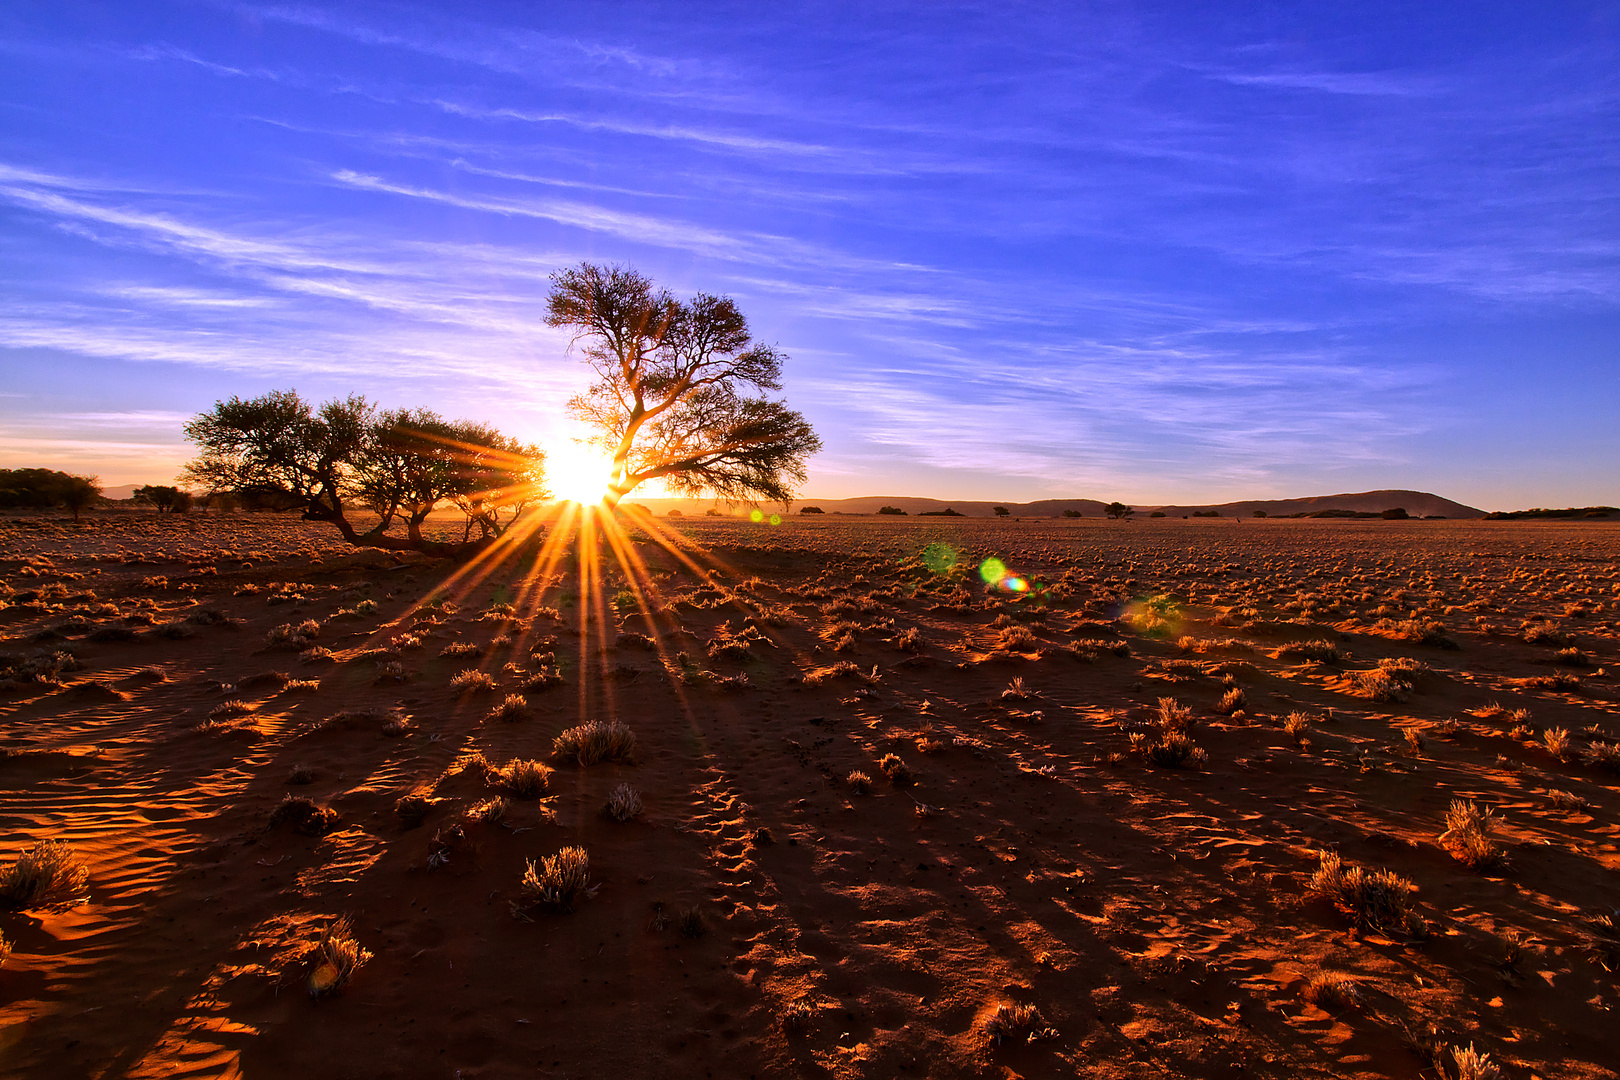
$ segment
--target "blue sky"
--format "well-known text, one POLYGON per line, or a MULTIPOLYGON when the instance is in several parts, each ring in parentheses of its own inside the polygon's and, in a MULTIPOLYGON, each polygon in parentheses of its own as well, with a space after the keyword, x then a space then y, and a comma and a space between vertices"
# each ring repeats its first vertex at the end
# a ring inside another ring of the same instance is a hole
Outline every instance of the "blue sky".
POLYGON ((0 463, 96 471, 106 483, 166 481, 187 455, 179 424, 220 397, 292 386, 314 398, 362 391, 388 405, 425 405, 543 441, 564 435, 563 401, 586 381, 583 367, 542 319, 547 274, 582 259, 629 263, 670 288, 735 296, 758 335, 789 354, 785 394, 825 438, 806 495, 900 494, 1008 500, 1082 495, 1144 504, 1413 486, 1488 508, 1620 502, 1620 12, 1614 4, 532 4, 11 3, 0 10, 0 463))

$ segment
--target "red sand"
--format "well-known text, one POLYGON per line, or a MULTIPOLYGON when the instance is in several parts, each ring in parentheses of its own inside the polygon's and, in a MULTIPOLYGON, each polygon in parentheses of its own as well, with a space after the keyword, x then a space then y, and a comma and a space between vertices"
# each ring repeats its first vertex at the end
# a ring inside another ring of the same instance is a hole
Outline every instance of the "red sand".
POLYGON ((1594 919, 1616 905, 1618 775, 1580 760, 1588 745, 1620 739, 1616 682, 1620 527, 1594 524, 792 520, 779 527, 686 519, 699 562, 721 568, 710 589, 654 543, 633 545, 650 567, 654 614, 581 636, 574 575, 525 598, 521 562, 482 582, 413 649, 378 655, 451 568, 346 551, 319 525, 247 517, 0 524, 6 664, 66 645, 84 665, 50 684, 18 678, 0 698, 0 865, 41 839, 66 839, 90 865, 91 900, 64 912, 0 913, 13 954, 0 971, 0 1071, 9 1076, 487 1077, 1434 1076, 1429 1054, 1472 1042, 1514 1077, 1613 1077, 1616 941, 1594 919), (1363 930, 1305 889, 1322 850, 1411 879, 1433 936, 1404 943, 1363 930), (471 849, 429 868, 432 837, 491 794, 469 753, 493 763, 539 757, 557 768, 544 801, 514 799, 504 824, 464 824, 471 849), (597 892, 570 913, 511 914, 525 862, 572 843, 587 848, 597 892), (1495 806, 1508 869, 1471 872, 1436 842, 1455 797, 1495 806), (929 541, 951 542, 969 572, 987 555, 1058 587, 1035 618, 1036 597, 935 578, 914 558, 929 541), (310 1000, 307 951, 321 928, 347 913, 372 958, 338 997, 310 1000), (1131 750, 1162 696, 1193 707, 1202 768, 1159 768, 1131 750), (581 766, 550 759, 554 735, 586 718, 622 719, 639 737, 636 763, 581 766), (513 723, 485 717, 536 665, 529 654, 553 635, 565 682, 527 695, 533 713, 513 723), (1353 675, 1390 656, 1421 660, 1406 702, 1367 700, 1353 675), (268 821, 289 791, 337 810, 338 828, 318 839, 268 821), (983 1025, 1004 1002, 1036 1005, 1048 1037, 992 1043, 983 1025), (315 619, 330 663, 266 647, 272 627, 315 619), (1357 979, 1359 999, 1328 1012, 1301 998, 1307 979, 1323 970, 1357 979), (1552 663, 1561 645, 1522 641, 1521 622, 1545 616, 1569 631, 1587 666, 1552 663), (1169 593, 1179 602, 1165 627, 1117 618, 1119 600, 1169 593), (707 658, 707 643, 750 619, 763 636, 744 659, 707 658), (1333 665, 1272 656, 1281 643, 1326 638, 1349 656, 1333 665), (610 789, 624 780, 642 792, 644 813, 623 825, 601 813, 610 789), (1460 649, 1383 637, 1415 612, 1460 649), (174 640, 149 628, 206 608, 229 618, 174 640), (392 808, 411 791, 438 798, 420 827, 406 829, 392 808), (501 689, 462 697, 448 682, 467 666, 490 671, 501 689), (680 680, 677 653, 744 688, 680 680), (450 642, 486 643, 504 632, 513 640, 475 657, 440 657, 450 642), (1539 740, 1547 727, 1571 732, 1574 759, 1558 761, 1539 740), (493 599, 517 602, 519 625, 478 619, 493 599), (903 759, 916 783, 896 787, 878 767, 887 753, 903 759), (1239 715, 1216 715, 1224 678, 1246 697, 1239 715), (248 703, 246 716, 196 730, 226 700, 248 703), (320 687, 290 691, 249 677, 277 670, 320 687), (1280 725, 1295 710, 1312 716, 1304 749, 1280 725), (653 632, 658 648, 615 643, 618 629, 653 632), (1006 651, 997 616, 1034 634, 1006 651), (695 905, 706 932, 684 937, 678 916, 695 905), (106 626, 131 626, 134 640, 91 640, 106 626), (1548 791, 1573 792, 1586 808, 1558 810, 1548 791), (380 714, 318 728, 321 720, 364 708, 380 714), (861 672, 803 681, 845 659, 861 672), (404 733, 382 733, 390 709, 410 717, 404 733), (1522 958, 1503 965, 1507 934, 1522 936, 1522 958), (377 681, 388 661, 404 664, 407 682, 377 681), (1493 701, 1529 717, 1474 717, 1493 701), (873 778, 866 796, 845 784, 852 769, 873 778), (920 628, 917 652, 896 647, 908 627, 920 628), (1565 672, 1564 687, 1515 683, 1565 672), (334 618, 369 597, 376 612, 334 618))

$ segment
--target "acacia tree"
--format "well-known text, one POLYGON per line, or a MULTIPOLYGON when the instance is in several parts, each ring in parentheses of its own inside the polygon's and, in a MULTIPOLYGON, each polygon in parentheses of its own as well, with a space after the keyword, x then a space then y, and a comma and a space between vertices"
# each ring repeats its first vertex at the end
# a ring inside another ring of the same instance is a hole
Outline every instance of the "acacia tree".
POLYGON ((199 447, 199 456, 185 466, 185 480, 205 488, 211 494, 232 493, 256 505, 285 510, 298 509, 309 519, 330 522, 352 545, 456 557, 476 551, 498 539, 530 502, 545 498, 543 452, 486 426, 466 421, 449 422, 429 410, 380 410, 360 396, 326 402, 317 409, 292 391, 274 391, 255 399, 230 398, 187 423, 184 434, 199 447), (429 540, 420 530, 428 514, 448 500, 466 517, 461 543, 429 540), (348 517, 353 503, 371 510, 378 519, 363 531, 348 517), (396 519, 406 524, 404 538, 387 532, 396 519))
POLYGON ((822 444, 805 418, 784 403, 748 392, 780 390, 783 356, 770 346, 753 341, 745 319, 731 300, 702 293, 683 303, 632 269, 584 264, 552 275, 547 324, 571 328, 597 381, 568 404, 572 414, 597 430, 593 441, 612 457, 607 502, 612 507, 639 484, 660 478, 675 495, 697 496, 710 493, 729 501, 760 499, 787 504, 805 478, 804 460, 820 450, 822 444))

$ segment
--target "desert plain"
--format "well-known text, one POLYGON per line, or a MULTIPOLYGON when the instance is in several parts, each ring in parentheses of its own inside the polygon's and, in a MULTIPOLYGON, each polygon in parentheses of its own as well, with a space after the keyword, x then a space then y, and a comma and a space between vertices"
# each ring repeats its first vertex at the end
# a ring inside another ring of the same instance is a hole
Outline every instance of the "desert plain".
POLYGON ((0 869, 55 841, 88 873, 55 904, 0 912, 0 1075, 39 1077, 1459 1077, 1480 1052, 1510 1077, 1605 1078, 1619 1065, 1620 525, 1605 522, 1040 520, 628 518, 617 542, 517 547, 474 567, 348 548, 326 527, 280 515, 105 515, 0 522, 0 869), (568 848, 584 849, 589 876, 563 897, 523 887, 525 872, 568 848), (338 974, 320 944, 336 929, 347 953, 338 974))

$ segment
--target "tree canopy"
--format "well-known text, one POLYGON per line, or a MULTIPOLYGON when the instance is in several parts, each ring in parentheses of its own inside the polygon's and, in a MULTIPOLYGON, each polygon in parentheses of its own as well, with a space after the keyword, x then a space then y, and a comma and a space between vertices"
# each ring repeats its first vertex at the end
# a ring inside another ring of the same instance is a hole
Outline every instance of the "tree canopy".
POLYGON ((1122 503, 1116 501, 1109 504, 1105 507, 1105 512, 1108 517, 1116 520, 1127 517, 1135 513, 1134 509, 1122 503))
POLYGON ((40 508, 62 507, 71 510, 77 521, 82 510, 96 504, 101 498, 101 488, 97 477, 79 475, 41 468, 0 469, 0 506, 40 508))
POLYGON ((292 391, 273 391, 252 400, 233 397, 194 417, 183 430, 200 452, 185 468, 184 480, 213 493, 232 493, 254 506, 301 511, 308 518, 332 523, 352 545, 454 556, 483 547, 500 537, 529 503, 545 498, 544 457, 540 449, 468 420, 449 422, 427 409, 381 410, 361 396, 330 400, 317 408, 292 391), (430 512, 447 501, 465 516, 461 542, 429 541, 421 529, 430 512), (348 516, 357 505, 371 511, 378 519, 362 531, 348 516), (387 531, 397 520, 405 526, 404 538, 387 531))
POLYGON ((701 293, 684 303, 630 268, 600 266, 587 262, 551 276, 547 324, 570 329, 597 381, 569 403, 571 413, 596 431, 594 442, 610 455, 612 464, 607 501, 613 506, 640 484, 658 478, 677 496, 714 495, 731 502, 760 499, 787 504, 806 477, 804 461, 822 448, 820 440, 801 414, 756 392, 779 390, 783 356, 771 347, 753 340, 745 319, 731 299, 701 293))

